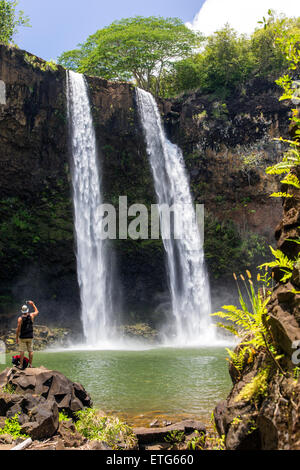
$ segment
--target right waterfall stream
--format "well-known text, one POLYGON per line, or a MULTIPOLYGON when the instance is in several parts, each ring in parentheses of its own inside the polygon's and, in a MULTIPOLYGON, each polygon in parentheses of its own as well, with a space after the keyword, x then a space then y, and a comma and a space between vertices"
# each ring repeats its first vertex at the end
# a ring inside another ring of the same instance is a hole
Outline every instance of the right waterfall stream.
POLYGON ((177 219, 181 229, 181 236, 176 237, 174 232, 171 236, 166 235, 162 218, 162 213, 160 209, 161 230, 166 256, 166 261, 171 299, 171 317, 164 330, 166 343, 178 346, 197 346, 212 344, 215 340, 215 332, 210 315, 211 311, 210 290, 205 264, 203 242, 198 225, 194 206, 181 150, 167 139, 163 127, 159 110, 156 101, 150 93, 137 88, 136 93, 139 113, 143 128, 147 146, 147 150, 152 170, 157 200, 159 208, 176 206, 181 217, 177 219))

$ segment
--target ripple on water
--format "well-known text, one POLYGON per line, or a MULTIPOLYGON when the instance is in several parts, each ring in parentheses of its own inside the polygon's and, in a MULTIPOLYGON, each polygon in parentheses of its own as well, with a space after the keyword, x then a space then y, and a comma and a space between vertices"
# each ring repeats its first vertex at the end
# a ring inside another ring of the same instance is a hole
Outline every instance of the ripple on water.
MULTIPOLYGON (((57 352, 35 352, 34 361, 35 366, 43 365, 51 369, 58 370, 74 381, 82 383, 93 399, 94 406, 106 412, 112 412, 123 416, 131 423, 149 424, 156 416, 161 420, 172 420, 187 417, 196 417, 203 420, 208 420, 217 402, 225 398, 230 390, 231 385, 226 358, 227 354, 224 348, 177 349, 165 348, 134 351, 83 351, 68 350, 57 352)), ((11 358, 7 357, 7 364, 0 365, 3 370, 8 364, 11 358)))

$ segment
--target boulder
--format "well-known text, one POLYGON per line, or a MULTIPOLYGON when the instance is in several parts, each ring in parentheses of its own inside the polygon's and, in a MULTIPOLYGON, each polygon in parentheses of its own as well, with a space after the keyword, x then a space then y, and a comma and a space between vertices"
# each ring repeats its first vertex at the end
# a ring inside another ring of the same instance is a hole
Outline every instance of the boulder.
POLYGON ((276 342, 285 353, 291 358, 294 351, 293 346, 294 341, 300 340, 300 329, 298 323, 293 315, 286 311, 278 305, 279 306, 274 307, 273 312, 269 314, 269 320, 268 322, 271 329, 276 342))
POLYGON ((281 285, 274 291, 273 295, 277 295, 278 301, 281 304, 289 304, 293 302, 295 295, 296 294, 292 291, 295 290, 293 285, 289 282, 286 284, 281 285))
POLYGON ((91 441, 88 446, 88 450, 99 451, 109 451, 114 450, 106 443, 101 441, 97 441, 91 441))
MULTIPOLYGON (((59 411, 62 410, 72 418, 74 413, 82 409, 86 406, 91 407, 92 405, 91 399, 81 384, 72 382, 60 372, 48 370, 43 367, 35 369, 27 369, 23 371, 16 368, 7 369, 0 374, 0 417, 11 418, 18 414, 22 432, 29 435, 34 440, 39 440, 52 437, 58 431, 59 425, 59 411), (5 385, 9 385, 15 393, 7 393, 1 392, 1 390, 5 385)), ((60 436, 67 442, 66 447, 77 447, 77 443, 82 440, 70 420, 70 424, 65 424, 60 427, 60 436)))
POLYGON ((297 268, 299 267, 294 267, 292 274, 291 280, 293 284, 297 287, 300 287, 300 269, 297 268))
POLYGON ((0 443, 4 444, 8 444, 9 445, 13 444, 13 440, 14 441, 12 436, 8 434, 3 434, 1 435, 0 436, 0 443))
MULTIPOLYGON (((38 368, 30 368, 23 371, 16 368, 6 369, 0 376, 0 387, 8 384, 12 386, 17 394, 26 394, 39 395, 48 400, 54 400, 57 406, 59 411, 63 411, 71 417, 74 416, 74 413, 86 407, 92 407, 92 402, 90 397, 82 385, 71 381, 61 373, 57 371, 48 370, 43 367, 38 368)), ((6 402, 0 399, 0 415, 6 414, 8 408, 6 402)), ((13 406, 10 401, 9 407, 13 406)))
POLYGON ((205 426, 199 421, 188 420, 184 420, 184 421, 168 426, 160 428, 146 428, 142 427, 138 428, 134 428, 134 433, 137 437, 139 444, 148 444, 160 442, 164 442, 166 437, 173 431, 183 432, 185 434, 190 434, 197 430, 199 432, 205 434, 206 430, 205 426))
POLYGON ((249 414, 243 414, 240 421, 237 425, 231 425, 226 435, 225 444, 227 450, 261 450, 261 444, 260 433, 258 428, 252 430, 255 422, 255 413, 251 413, 249 414))
POLYGON ((23 433, 29 435, 32 439, 39 440, 51 437, 55 434, 58 428, 59 422, 59 415, 58 408, 56 403, 53 399, 47 400, 40 396, 40 401, 37 406, 30 410, 30 420, 24 423, 21 428, 23 433))
POLYGON ((23 433, 29 435, 34 439, 41 439, 51 437, 54 435, 57 430, 59 417, 58 408, 54 399, 47 400, 41 396, 28 394, 24 395, 14 394, 0 394, 0 412, 5 420, 12 418, 17 414, 19 415, 18 419, 23 433))
POLYGON ((65 448, 77 448, 81 446, 86 440, 76 429, 76 428, 74 424, 71 420, 67 421, 62 421, 59 425, 58 431, 58 435, 60 436, 65 448))

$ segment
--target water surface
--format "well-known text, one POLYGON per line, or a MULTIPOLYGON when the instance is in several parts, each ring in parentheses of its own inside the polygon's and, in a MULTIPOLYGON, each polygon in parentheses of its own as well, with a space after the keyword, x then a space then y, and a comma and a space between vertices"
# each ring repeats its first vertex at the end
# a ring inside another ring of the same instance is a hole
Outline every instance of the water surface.
MULTIPOLYGON (((173 420, 182 417, 196 417, 207 421, 216 404, 227 396, 231 386, 224 346, 207 348, 183 349, 164 348, 139 351, 84 351, 38 352, 34 353, 34 367, 42 365, 48 368, 60 371, 73 381, 80 382, 92 396, 94 406, 107 412, 125 416, 130 423, 148 424, 155 417, 169 418, 173 420)), ((9 356, 6 364, 9 365, 9 356)))

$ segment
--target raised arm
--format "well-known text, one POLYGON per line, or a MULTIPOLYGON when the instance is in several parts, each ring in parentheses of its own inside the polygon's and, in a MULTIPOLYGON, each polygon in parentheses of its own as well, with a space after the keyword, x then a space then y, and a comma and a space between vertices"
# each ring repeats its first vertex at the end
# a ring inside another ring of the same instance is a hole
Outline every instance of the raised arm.
POLYGON ((33 312, 30 314, 33 320, 39 313, 39 312, 36 306, 33 301, 28 301, 28 305, 29 304, 34 308, 34 312, 33 312))

